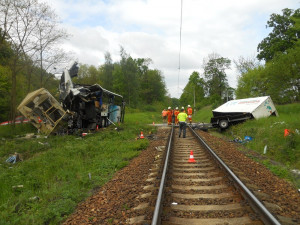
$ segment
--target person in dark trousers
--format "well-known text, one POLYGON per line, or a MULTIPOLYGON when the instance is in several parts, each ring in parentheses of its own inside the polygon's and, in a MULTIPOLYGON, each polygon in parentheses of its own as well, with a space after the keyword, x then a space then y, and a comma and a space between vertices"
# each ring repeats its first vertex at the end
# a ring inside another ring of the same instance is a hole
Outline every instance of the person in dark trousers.
POLYGON ((184 111, 184 109, 181 109, 181 111, 178 115, 177 117, 179 122, 179 138, 181 137, 181 133, 183 130, 183 138, 187 137, 186 136, 186 120, 188 116, 187 115, 184 111))

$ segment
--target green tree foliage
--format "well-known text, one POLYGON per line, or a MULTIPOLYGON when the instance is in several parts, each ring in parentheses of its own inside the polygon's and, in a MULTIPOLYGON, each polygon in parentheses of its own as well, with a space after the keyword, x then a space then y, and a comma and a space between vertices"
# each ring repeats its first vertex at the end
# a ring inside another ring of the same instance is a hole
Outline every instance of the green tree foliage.
POLYGON ((206 92, 207 96, 218 95, 222 98, 223 96, 224 98, 227 88, 229 87, 227 79, 227 75, 225 71, 226 69, 230 69, 231 61, 230 59, 219 56, 221 55, 215 54, 210 54, 207 59, 204 59, 203 64, 204 72, 204 76, 206 84, 206 92))
POLYGON ((257 48, 258 53, 257 58, 260 60, 270 61, 278 53, 285 53, 287 49, 293 48, 296 44, 300 37, 300 24, 299 26, 300 18, 300 9, 293 10, 286 8, 282 10, 282 15, 276 14, 275 13, 271 15, 266 27, 273 28, 272 32, 264 39, 260 42, 257 48))
POLYGON ((138 91, 140 87, 140 83, 138 81, 138 69, 134 59, 128 54, 127 54, 125 50, 122 46, 120 52, 121 58, 120 65, 121 67, 123 79, 122 79, 125 84, 124 96, 127 103, 132 106, 137 106, 139 99, 139 93, 138 91))
POLYGON ((92 84, 90 85, 97 83, 101 85, 102 85, 101 80, 101 72, 102 74, 100 67, 98 70, 95 66, 91 65, 84 64, 80 64, 78 75, 77 77, 73 78, 73 82, 75 83, 84 84, 92 84))
POLYGON ((188 105, 192 105, 199 103, 204 100, 204 91, 205 83, 203 79, 204 78, 200 78, 200 74, 198 72, 194 71, 190 76, 187 85, 186 85, 180 98, 180 103, 185 106, 188 105))
POLYGON ((278 54, 270 61, 263 66, 260 66, 244 74, 239 78, 238 83, 238 87, 236 93, 237 98, 243 98, 270 95, 275 103, 283 104, 288 103, 296 102, 300 100, 300 47, 295 47, 297 48, 289 49, 286 53, 278 54))
POLYGON ((156 69, 152 70, 148 68, 151 62, 152 64, 152 60, 148 58, 147 59, 141 58, 139 58, 135 60, 135 61, 137 65, 139 81, 140 83, 140 94, 143 102, 145 102, 148 104, 152 103, 156 101, 163 101, 166 94, 166 88, 163 75, 162 76, 161 71, 160 71, 156 69))
POLYGON ((122 95, 129 106, 134 107, 139 107, 157 102, 161 102, 165 100, 166 91, 166 87, 163 76, 159 70, 155 69, 149 69, 149 66, 152 60, 143 58, 134 59, 121 47, 120 53, 121 61, 113 63, 109 53, 105 53, 105 63, 98 68, 84 64, 80 65, 78 77, 74 78, 73 82, 80 84, 93 84, 97 83, 106 89, 122 95))
POLYGON ((112 61, 111 54, 108 52, 106 52, 105 55, 105 61, 104 65, 100 67, 101 73, 102 86, 107 89, 111 89, 113 85, 113 74, 114 66, 112 61))
POLYGON ((300 47, 296 47, 298 48, 291 49, 287 51, 287 54, 282 54, 275 56, 271 63, 266 64, 266 75, 268 78, 267 86, 268 94, 271 95, 275 102, 277 102, 281 104, 286 103, 290 103, 300 101, 300 47))
POLYGON ((10 82, 10 117, 13 121, 17 114, 16 108, 17 106, 31 88, 37 89, 43 85, 47 88, 49 87, 49 82, 54 80, 53 74, 47 73, 45 65, 51 66, 52 64, 58 57, 53 47, 57 44, 58 39, 62 33, 57 29, 55 27, 57 20, 52 20, 56 16, 49 6, 45 3, 34 0, 24 0, 20 1, 16 0, 4 0, 0 2, 0 56, 1 60, 9 66, 11 73, 9 74, 10 82), (32 84, 35 83, 37 73, 39 73, 39 84, 37 87, 32 84), (10 47, 4 49, 9 51, 2 51, 4 41, 10 47), (54 54, 50 54, 49 49, 51 45, 51 50, 54 54), (44 75, 48 77, 45 79, 41 79, 44 75), (37 57, 37 51, 39 55, 44 57, 37 57), (53 59, 46 57, 51 55, 53 59), (36 65, 38 61, 40 65, 36 65), (47 63, 45 63, 46 59, 47 58, 47 63), (37 67, 40 67, 38 71, 37 67))
POLYGON ((6 120, 9 116, 9 107, 10 91, 10 87, 11 87, 10 83, 10 79, 11 72, 9 68, 10 67, 5 67, 0 65, 0 106, 0 122, 6 120))
POLYGON ((237 99, 253 97, 264 96, 266 95, 266 81, 267 79, 263 71, 264 71, 265 66, 260 66, 258 67, 253 69, 248 71, 248 72, 243 74, 239 77, 238 82, 236 93, 236 95, 237 99))
POLYGON ((155 101, 163 101, 166 93, 166 89, 164 79, 159 70, 148 70, 142 78, 141 81, 141 93, 142 99, 147 102, 146 103, 150 104, 155 101))
POLYGON ((13 50, 12 50, 10 45, 9 44, 5 39, 2 32, 1 27, 0 30, 0 107, 0 122, 6 120, 9 116, 9 109, 10 89, 11 88, 10 81, 11 71, 9 67, 8 66, 12 56, 13 56, 13 50))

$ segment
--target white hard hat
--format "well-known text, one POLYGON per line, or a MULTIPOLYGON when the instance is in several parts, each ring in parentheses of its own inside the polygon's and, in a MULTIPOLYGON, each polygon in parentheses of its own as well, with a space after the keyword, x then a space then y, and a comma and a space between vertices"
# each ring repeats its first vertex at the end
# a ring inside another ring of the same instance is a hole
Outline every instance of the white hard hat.
POLYGON ((183 109, 184 109, 184 107, 180 108, 183 109))
POLYGON ((178 107, 175 108, 178 109, 178 107))
POLYGON ((171 107, 168 107, 168 109, 171 109, 171 107))
POLYGON ((188 107, 191 107, 189 104, 188 107))

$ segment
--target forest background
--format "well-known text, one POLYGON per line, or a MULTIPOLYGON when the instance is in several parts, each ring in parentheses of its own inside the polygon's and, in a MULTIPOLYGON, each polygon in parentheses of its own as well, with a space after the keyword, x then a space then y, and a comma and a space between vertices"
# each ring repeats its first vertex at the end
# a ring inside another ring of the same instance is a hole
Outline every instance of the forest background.
MULTIPOLYGON (((97 83, 106 89, 123 95, 128 107, 142 111, 160 111, 168 106, 177 107, 192 105, 197 110, 210 104, 213 108, 229 100, 236 98, 244 98, 270 95, 276 104, 285 104, 299 102, 300 98, 300 9, 282 9, 282 14, 272 14, 266 26, 272 29, 268 36, 261 41, 257 47, 257 56, 249 57, 241 56, 237 59, 227 59, 216 53, 212 53, 202 60, 202 72, 194 71, 191 75, 179 99, 170 97, 164 79, 163 72, 158 69, 151 69, 152 60, 148 58, 134 58, 120 45, 120 61, 113 62, 110 53, 106 51, 104 64, 97 67, 93 65, 80 64, 79 75, 72 81, 83 84, 92 84, 97 83), (238 74, 238 84, 236 90, 228 85, 226 70, 233 66, 237 67, 238 74)), ((0 4, 0 121, 13 120, 18 114, 16 109, 18 105, 28 93, 42 87, 46 88, 54 97, 58 98, 58 88, 59 80, 55 75, 62 72, 61 68, 74 60, 71 54, 59 48, 60 44, 69 37, 67 32, 59 27, 59 19, 55 13, 46 3, 42 3, 37 0, 3 0, 0 4)))

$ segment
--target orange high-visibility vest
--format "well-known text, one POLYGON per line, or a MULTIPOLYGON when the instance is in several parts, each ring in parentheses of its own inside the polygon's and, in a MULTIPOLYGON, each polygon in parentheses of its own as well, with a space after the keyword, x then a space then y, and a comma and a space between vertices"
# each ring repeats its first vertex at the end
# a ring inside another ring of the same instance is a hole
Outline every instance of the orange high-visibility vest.
POLYGON ((187 114, 190 115, 192 115, 192 108, 190 106, 187 110, 187 114))

